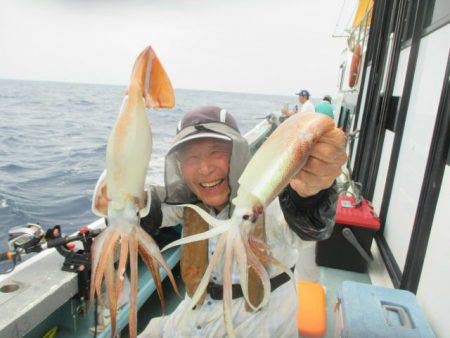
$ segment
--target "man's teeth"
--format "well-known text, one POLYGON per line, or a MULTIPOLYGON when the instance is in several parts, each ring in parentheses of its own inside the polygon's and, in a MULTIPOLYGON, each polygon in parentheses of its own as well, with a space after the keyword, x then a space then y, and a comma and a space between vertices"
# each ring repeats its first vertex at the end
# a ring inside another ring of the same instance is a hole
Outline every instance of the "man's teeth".
POLYGON ((207 182, 203 183, 200 183, 200 185, 204 188, 211 188, 216 186, 220 184, 221 182, 222 184, 223 179, 221 179, 211 182, 205 183, 207 182))

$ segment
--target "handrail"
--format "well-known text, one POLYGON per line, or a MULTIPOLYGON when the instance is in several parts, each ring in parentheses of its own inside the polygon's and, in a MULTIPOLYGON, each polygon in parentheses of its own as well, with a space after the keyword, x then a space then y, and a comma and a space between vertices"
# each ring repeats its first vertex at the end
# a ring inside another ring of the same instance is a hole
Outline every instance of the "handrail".
POLYGON ((370 27, 369 23, 369 19, 371 16, 373 11, 373 7, 370 7, 360 22, 350 33, 348 40, 353 40, 357 42, 361 42, 362 40, 362 48, 365 44, 366 38, 368 34, 368 28, 370 27), (361 40, 361 35, 362 31, 364 33, 362 38, 361 40), (356 33, 357 34, 357 38, 355 40, 355 38, 356 33))

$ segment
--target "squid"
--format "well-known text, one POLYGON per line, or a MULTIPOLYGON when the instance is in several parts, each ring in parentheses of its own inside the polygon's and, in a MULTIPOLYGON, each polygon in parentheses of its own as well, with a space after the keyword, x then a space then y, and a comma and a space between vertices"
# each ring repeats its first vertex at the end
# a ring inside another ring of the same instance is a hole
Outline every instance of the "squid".
POLYGON ((171 243, 165 247, 163 251, 175 246, 219 236, 216 248, 203 277, 189 304, 189 310, 195 306, 205 291, 214 269, 219 259, 223 256, 223 302, 225 326, 229 337, 235 337, 231 318, 232 290, 232 262, 235 260, 243 295, 248 305, 256 311, 268 303, 270 295, 270 277, 263 263, 274 264, 289 275, 294 282, 294 277, 290 269, 271 255, 269 246, 264 242, 259 241, 252 236, 252 229, 265 209, 281 192, 305 165, 314 145, 322 137, 327 137, 335 130, 333 120, 323 115, 315 113, 294 115, 282 123, 262 145, 249 162, 238 181, 239 185, 237 195, 232 201, 234 208, 231 218, 227 220, 218 220, 197 206, 189 204, 183 205, 195 210, 210 226, 210 230, 199 234, 186 237, 171 243), (248 290, 248 268, 253 269, 261 281, 264 293, 261 303, 255 306, 250 302, 248 290))
POLYGON ((179 293, 172 273, 153 238, 140 227, 140 218, 145 217, 150 211, 151 195, 143 190, 152 148, 152 135, 145 108, 170 108, 174 106, 175 100, 172 86, 168 77, 159 60, 151 47, 147 47, 137 58, 132 71, 131 80, 126 92, 118 118, 108 140, 106 154, 106 169, 97 183, 94 193, 92 208, 95 214, 108 219, 108 226, 100 235, 95 238, 91 254, 91 275, 89 308, 91 309, 95 293, 102 304, 102 283, 105 279, 107 301, 111 316, 111 337, 115 336, 118 300, 122 291, 123 281, 128 258, 131 272, 130 285, 130 308, 129 329, 130 337, 137 337, 138 252, 148 267, 153 277, 162 306, 163 314, 165 309, 163 293, 159 271, 160 267, 165 270, 177 294, 179 293), (116 250, 119 255, 118 268, 115 272, 116 250))

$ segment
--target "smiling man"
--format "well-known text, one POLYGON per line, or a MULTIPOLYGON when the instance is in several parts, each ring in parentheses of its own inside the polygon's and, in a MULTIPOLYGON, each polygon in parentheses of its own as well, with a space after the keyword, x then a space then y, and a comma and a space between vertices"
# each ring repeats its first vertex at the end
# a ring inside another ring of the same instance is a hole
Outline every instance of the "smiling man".
MULTIPOLYGON (((140 222, 152 234, 156 229, 182 224, 184 237, 208 230, 209 226, 193 210, 180 206, 186 203, 197 204, 219 219, 228 219, 232 212, 231 200, 236 196, 239 178, 250 158, 249 146, 239 130, 235 120, 226 110, 215 107, 200 107, 186 114, 179 123, 174 141, 166 157, 165 170, 165 188, 152 190, 152 202, 150 214, 140 222)), ((337 195, 333 182, 340 172, 340 167, 346 160, 344 149, 344 135, 337 129, 315 146, 305 167, 271 205, 264 212, 263 221, 258 223, 255 236, 270 245, 273 256, 293 269, 298 259, 298 250, 304 240, 323 240, 331 234, 334 224, 337 195)), ((213 271, 207 290, 193 311, 183 318, 191 297, 194 293, 208 265, 209 259, 214 252, 218 239, 211 239, 183 245, 180 264, 181 274, 186 290, 186 297, 171 315, 152 319, 140 337, 224 337, 226 333, 223 317, 222 284, 222 269, 220 265, 213 271)), ((290 337, 297 336, 295 316, 297 307, 295 292, 287 274, 274 266, 268 266, 267 270, 271 278, 271 296, 267 305, 255 313, 246 305, 239 283, 238 275, 234 270, 232 276, 233 288, 232 319, 236 335, 240 337, 290 337)), ((261 301, 262 289, 258 277, 249 272, 249 296, 254 305, 261 301)))
POLYGON ((231 142, 212 138, 201 138, 196 140, 192 140, 179 150, 179 159, 181 166, 182 176, 188 187, 204 204, 212 207, 218 211, 222 210, 227 204, 230 191, 228 181, 229 162, 231 153, 231 142))

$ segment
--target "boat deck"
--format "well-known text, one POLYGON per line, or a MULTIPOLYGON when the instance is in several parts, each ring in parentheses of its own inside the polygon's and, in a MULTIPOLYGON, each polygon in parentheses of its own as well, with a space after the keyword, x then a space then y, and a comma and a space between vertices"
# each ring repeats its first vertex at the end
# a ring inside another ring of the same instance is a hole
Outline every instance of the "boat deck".
MULTIPOLYGON (((300 252, 300 257, 297 263, 296 279, 300 279, 317 282, 324 286, 326 294, 326 307, 327 329, 325 337, 335 337, 335 322, 336 316, 334 310, 334 306, 343 281, 353 281, 370 284, 374 281, 380 284, 380 278, 385 272, 382 267, 376 256, 374 262, 370 264, 369 273, 359 273, 317 266, 315 262, 315 243, 310 244, 300 252)), ((144 330, 151 318, 161 315, 161 308, 159 300, 155 293, 144 303, 140 311, 138 327, 139 333, 144 330)), ((167 314, 170 314, 176 307, 179 301, 167 279, 163 283, 164 292, 167 297, 167 314)), ((177 267, 174 272, 177 279, 181 279, 177 267)), ((179 282, 180 292, 184 293, 183 283, 179 282)), ((128 333, 125 329, 120 337, 128 337, 128 333)))
MULTIPOLYGON (((372 263, 368 273, 359 273, 317 266, 315 262, 315 243, 310 244, 300 252, 300 257, 296 265, 296 279, 318 282, 324 286, 326 294, 326 306, 327 328, 325 337, 335 337, 335 317, 334 306, 343 281, 349 280, 358 282, 371 284, 373 279, 377 279, 373 275, 379 275, 375 267, 379 264, 376 260, 372 263)), ((161 308, 159 300, 156 294, 153 294, 141 308, 138 320, 138 332, 143 331, 152 317, 161 316, 161 308)), ((170 314, 175 309, 179 302, 178 298, 174 293, 171 285, 166 278, 163 284, 164 292, 167 295, 166 314, 170 314)), ((125 329, 120 337, 128 337, 128 333, 125 329)), ((180 280, 178 267, 175 271, 176 278, 180 280)), ((180 281, 179 286, 181 288, 180 292, 184 293, 183 283, 180 281)))
MULTIPOLYGON (((389 279, 374 244, 372 251, 375 259, 369 266, 369 273, 359 273, 317 266, 315 262, 315 243, 311 242, 299 251, 299 259, 296 265, 296 279, 318 282, 324 286, 326 294, 326 308, 327 326, 326 337, 334 337, 335 329, 335 318, 334 305, 343 281, 350 280, 365 283, 388 286, 389 279)), ((56 325, 57 336, 70 337, 80 337, 93 336, 94 318, 92 310, 89 314, 80 315, 80 303, 74 299, 62 306, 39 325, 28 333, 26 337, 42 336, 42 332, 47 332, 56 325)), ((152 317, 161 316, 161 307, 152 278, 145 266, 141 264, 139 272, 139 283, 138 304, 140 308, 138 318, 138 332, 142 332, 152 317)), ((174 248, 166 254, 166 258, 173 271, 181 292, 184 296, 184 290, 179 273, 179 264, 180 248, 174 248)), ((173 289, 168 279, 164 277, 163 286, 166 302, 166 315, 170 314, 176 307, 180 300, 174 293, 173 289)), ((121 337, 128 337, 128 324, 129 306, 127 303, 118 312, 117 328, 122 331, 121 337)), ((110 328, 108 324, 104 330, 99 329, 96 337, 110 337, 110 328)), ((296 317, 291 319, 295 321, 296 317)), ((161 274, 165 277, 165 273, 161 274)))
MULTIPOLYGON (((359 273, 316 266, 314 261, 316 244, 312 243, 301 250, 297 264, 296 278, 320 283, 324 286, 326 294, 327 331, 325 337, 334 337, 335 319, 334 305, 343 281, 349 280, 372 284, 373 277, 366 273, 359 273)), ((45 320, 46 327, 39 326, 34 330, 30 331, 26 337, 34 337, 36 332, 48 332, 57 324, 57 336, 70 338, 77 337, 93 336, 94 317, 92 312, 86 315, 90 320, 76 315, 77 309, 76 303, 69 302, 55 312, 45 320), (68 317, 66 313, 73 313, 72 317, 68 317)), ((140 307, 138 318, 138 332, 142 332, 148 324, 151 318, 161 316, 161 305, 153 283, 148 281, 152 281, 149 273, 143 265, 140 269, 138 303, 140 307)), ((175 294, 168 279, 164 277, 163 286, 166 302, 166 315, 170 314, 177 306, 180 300, 175 294)), ((184 287, 179 272, 179 249, 175 249, 167 254, 169 264, 172 268, 182 295, 184 295, 184 287)), ((128 337, 128 322, 129 306, 125 305, 119 310, 117 323, 117 327, 122 330, 120 337, 128 337)), ((109 324, 104 330, 98 330, 97 337, 110 337, 110 328, 109 324)), ((376 260, 368 271, 373 272, 376 260)))

